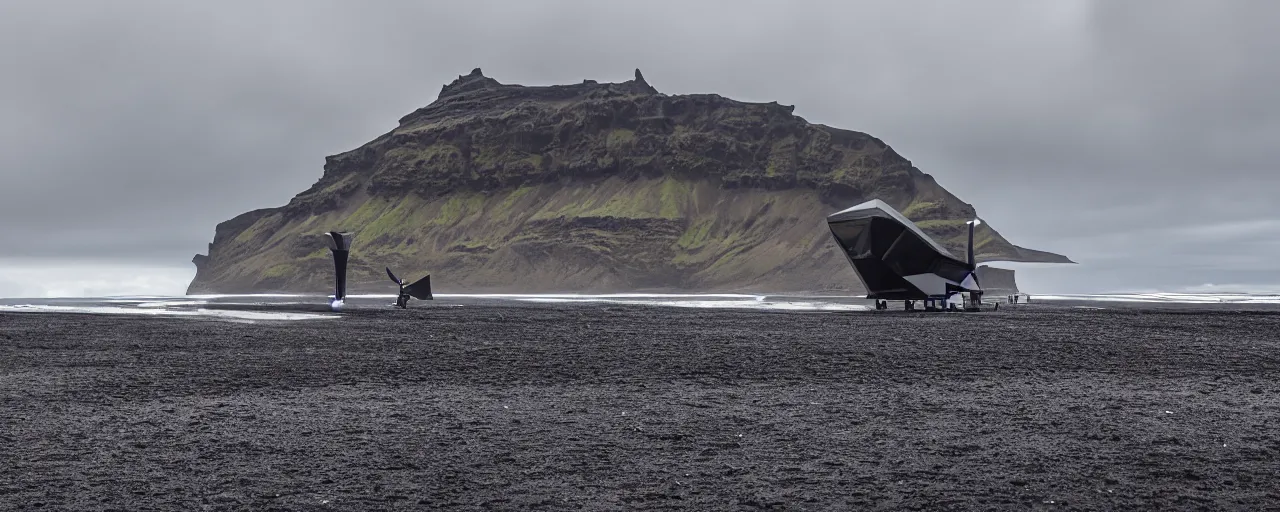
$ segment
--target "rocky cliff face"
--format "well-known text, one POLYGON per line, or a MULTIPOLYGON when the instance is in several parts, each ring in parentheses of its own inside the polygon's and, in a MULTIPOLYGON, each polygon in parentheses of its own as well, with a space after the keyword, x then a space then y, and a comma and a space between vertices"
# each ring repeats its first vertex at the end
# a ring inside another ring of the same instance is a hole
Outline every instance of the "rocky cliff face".
MULTIPOLYGON (((714 95, 665 95, 648 84, 638 71, 632 81, 535 87, 502 84, 476 70, 443 87, 436 101, 402 118, 397 128, 354 150, 327 158, 322 178, 283 207, 254 210, 218 225, 208 255, 198 255, 190 293, 269 291, 329 291, 332 266, 321 233, 336 229, 356 232, 349 271, 352 288, 386 291, 384 265, 409 276, 430 273, 438 291, 598 292, 648 290, 723 291, 860 291, 854 273, 829 237, 824 216, 872 197, 886 200, 959 255, 963 253, 965 221, 977 215, 973 207, 955 197, 881 141, 867 134, 808 123, 778 103, 745 103, 714 95)), ((1068 261, 1063 256, 1016 247, 983 222, 976 243, 979 260, 1068 261)))

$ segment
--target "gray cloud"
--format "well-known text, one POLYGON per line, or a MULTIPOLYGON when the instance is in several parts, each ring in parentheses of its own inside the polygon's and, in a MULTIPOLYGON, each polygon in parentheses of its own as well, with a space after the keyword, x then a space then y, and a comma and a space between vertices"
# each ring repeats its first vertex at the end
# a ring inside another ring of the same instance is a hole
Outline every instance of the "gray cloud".
POLYGON ((1061 278, 1044 286, 1083 289, 1193 285, 1249 278, 1280 282, 1280 273, 1267 264, 1280 208, 1272 195, 1280 188, 1280 68, 1269 64, 1280 51, 1280 4, 1267 1, 1122 1, 849 2, 675 1, 634 3, 583 1, 354 2, 308 1, 178 3, 159 0, 96 1, 7 2, 0 5, 0 204, 0 236, 27 242, 0 248, 0 257, 101 258, 182 267, 211 240, 214 224, 250 209, 280 205, 319 177, 324 156, 351 149, 394 127, 397 118, 435 99, 441 85, 477 66, 504 83, 540 84, 626 80, 637 66, 658 89, 670 93, 713 92, 748 101, 780 101, 811 121, 876 134, 963 199, 1016 244, 1066 253, 1083 263, 1079 268, 1034 271, 1061 278), (1193 265, 1199 273, 1184 276, 1177 265, 1193 265), (1154 254, 1169 258, 1152 267, 1154 254))

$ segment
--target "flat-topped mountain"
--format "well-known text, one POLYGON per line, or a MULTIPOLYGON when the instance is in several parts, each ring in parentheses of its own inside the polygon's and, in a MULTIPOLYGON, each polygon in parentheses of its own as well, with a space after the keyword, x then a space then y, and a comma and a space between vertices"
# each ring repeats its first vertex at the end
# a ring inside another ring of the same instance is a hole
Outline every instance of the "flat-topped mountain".
MULTIPOLYGON (((672 291, 859 292, 856 276, 832 240, 824 220, 828 214, 872 198, 885 200, 954 252, 963 255, 967 232, 964 222, 977 216, 972 205, 958 199, 880 140, 867 134, 809 123, 778 103, 746 103, 711 94, 666 95, 649 85, 637 69, 634 81, 532 87, 503 84, 475 70, 443 87, 436 101, 402 118, 395 129, 353 150, 327 158, 321 179, 282 207, 253 210, 218 225, 207 255, 196 255, 197 272, 188 293, 230 293, 271 291, 330 292, 333 268, 321 233, 337 229, 355 232, 348 278, 353 290, 395 290, 382 271, 386 265, 409 277, 429 273, 437 291, 587 292, 672 291)), ((1063 256, 1014 246, 984 222, 976 232, 978 261, 1070 262, 1063 256)))

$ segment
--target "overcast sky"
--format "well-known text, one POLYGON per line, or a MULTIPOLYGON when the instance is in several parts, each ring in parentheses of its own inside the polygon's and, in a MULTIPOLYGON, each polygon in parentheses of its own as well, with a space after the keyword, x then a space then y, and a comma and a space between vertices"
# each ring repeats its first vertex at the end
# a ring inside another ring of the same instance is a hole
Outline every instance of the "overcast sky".
POLYGON ((1020 282, 1038 293, 1183 288, 1209 284, 1280 284, 1280 2, 1267 1, 846 1, 391 1, 219 1, 215 2, 10 0, 0 4, 0 266, 0 295, 38 291, 22 267, 43 259, 84 259, 138 270, 114 272, 131 284, 149 267, 173 277, 147 289, 180 294, 194 269, 189 258, 207 247, 217 223, 251 209, 282 205, 320 177, 325 156, 352 149, 394 127, 398 118, 435 100, 441 86, 477 67, 503 83, 544 84, 628 80, 636 67, 664 93, 717 93, 740 100, 791 103, 809 121, 871 133, 965 200, 1015 244, 1067 254, 1081 265, 1020 271, 1020 282))

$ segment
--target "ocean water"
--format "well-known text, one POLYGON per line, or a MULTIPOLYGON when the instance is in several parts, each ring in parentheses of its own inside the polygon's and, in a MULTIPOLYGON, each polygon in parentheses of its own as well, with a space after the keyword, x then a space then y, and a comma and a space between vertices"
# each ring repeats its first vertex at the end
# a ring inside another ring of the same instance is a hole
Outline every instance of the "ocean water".
MULTIPOLYGON (((0 299, 0 313, 72 313, 180 317, 200 317, 244 322, 267 321, 288 321, 330 319, 340 318, 339 314, 323 312, 293 311, 287 310, 288 303, 279 303, 283 310, 235 309, 236 303, 225 304, 226 308, 208 308, 209 300, 175 297, 113 298, 73 298, 63 299, 51 298, 29 299, 0 299)), ((277 303, 271 302, 255 301, 250 298, 243 306, 263 306, 277 303)))
POLYGON ((1220 293, 1169 293, 1151 292, 1153 293, 1079 294, 1068 294, 1056 295, 1050 294, 1033 296, 1033 300, 1054 301, 1079 301, 1098 302, 1188 304, 1226 304, 1249 305, 1280 305, 1280 294, 1220 293))
MULTIPOLYGON (((330 320, 340 318, 341 314, 327 310, 327 298, 321 295, 285 294, 250 294, 243 295, 127 296, 72 298, 18 298, 0 299, 0 313, 75 313, 189 317, 201 317, 245 322, 330 320)), ((873 302, 856 296, 757 295, 753 294, 637 294, 436 294, 431 307, 475 307, 515 303, 538 304, 608 304, 739 310, 852 312, 873 311, 873 302)), ((1217 293, 1132 293, 1128 294, 1060 294, 1033 295, 1032 304, 1063 304, 1092 309, 1105 309, 1109 305, 1132 304, 1251 305, 1280 305, 1280 294, 1217 293)), ((347 296, 346 307, 355 309, 392 307, 395 298, 394 294, 376 295, 361 294, 347 296)), ((988 297, 988 301, 998 301, 1002 298, 988 297)))
MULTIPOLYGON (((0 312, 122 314, 161 316, 200 316, 245 321, 272 320, 316 320, 340 318, 341 314, 325 311, 328 298, 320 295, 250 294, 244 295, 131 296, 72 298, 22 298, 0 299, 0 312)), ((542 304, 606 304, 662 306, 692 308, 721 308, 806 311, 863 311, 872 309, 869 301, 855 297, 799 297, 732 294, 608 294, 596 295, 574 294, 435 294, 430 306, 475 307, 515 303, 542 304)), ((395 301, 395 294, 356 294, 347 296, 344 309, 391 307, 395 301)))

